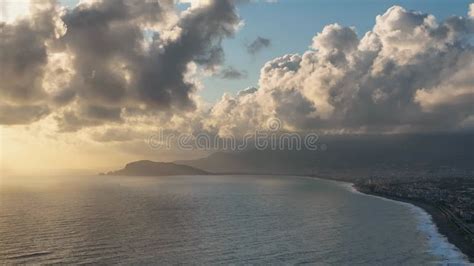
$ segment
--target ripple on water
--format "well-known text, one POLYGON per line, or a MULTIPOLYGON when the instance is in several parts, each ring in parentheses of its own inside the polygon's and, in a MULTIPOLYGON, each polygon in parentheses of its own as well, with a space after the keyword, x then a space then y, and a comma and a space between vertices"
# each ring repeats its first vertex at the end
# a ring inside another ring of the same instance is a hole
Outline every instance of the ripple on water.
POLYGON ((87 177, 50 180, 44 179, 47 185, 34 187, 10 186, 5 182, 0 187, 0 263, 61 263, 68 264, 83 263, 100 264, 115 263, 214 264, 286 264, 309 263, 334 264, 402 264, 417 265, 429 262, 463 262, 463 256, 438 233, 428 214, 410 204, 394 203, 357 193, 350 185, 327 181, 308 178, 257 176, 183 176, 152 178, 128 177, 87 177), (430 239, 422 238, 419 234, 430 235, 430 239))

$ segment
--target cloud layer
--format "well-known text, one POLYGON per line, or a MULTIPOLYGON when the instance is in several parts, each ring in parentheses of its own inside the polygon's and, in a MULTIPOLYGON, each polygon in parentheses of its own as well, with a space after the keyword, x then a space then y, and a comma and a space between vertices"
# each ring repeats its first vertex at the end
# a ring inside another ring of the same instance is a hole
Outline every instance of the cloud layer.
POLYGON ((223 39, 234 34, 240 22, 233 0, 216 0, 193 6, 184 11, 179 11, 172 0, 148 1, 129 0, 105 1, 84 1, 71 10, 60 9, 54 1, 40 5, 33 1, 30 16, 9 24, 1 24, 1 51, 9 51, 1 54, 2 75, 0 111, 1 124, 23 124, 32 122, 53 111, 61 131, 70 131, 89 126, 124 122, 135 117, 171 115, 196 109, 195 83, 188 78, 189 69, 192 64, 211 70, 222 63, 224 55, 221 43, 223 39))
POLYGON ((263 125, 268 118, 276 117, 282 120, 285 129, 294 131, 317 130, 336 133, 373 132, 392 132, 454 130, 463 130, 472 126, 474 115, 474 52, 470 38, 474 32, 473 5, 468 17, 451 17, 442 22, 437 22, 434 16, 418 12, 408 11, 396 5, 377 17, 374 28, 359 38, 354 29, 336 24, 328 25, 313 38, 312 48, 302 55, 290 54, 279 57, 265 64, 261 71, 258 90, 235 96, 225 95, 210 113, 209 127, 224 134, 229 131, 243 131, 263 125))
MULTIPOLYGON (((241 24, 234 0, 199 1, 183 11, 178 10, 173 0, 151 1, 120 0, 116 1, 85 1, 71 10, 62 9, 53 1, 43 4, 33 4, 29 17, 0 25, 0 49, 7 52, 0 54, 1 71, 0 98, 0 125, 29 124, 47 117, 54 120, 59 131, 91 130, 91 138, 97 141, 126 141, 143 138, 150 131, 160 128, 184 131, 206 131, 215 134, 240 134, 260 128, 271 118, 281 119, 285 130, 294 131, 316 130, 336 133, 462 130, 474 128, 474 52, 472 44, 474 29, 474 5, 470 5, 467 17, 451 17, 439 23, 432 15, 410 11, 396 5, 378 17, 372 30, 359 37, 354 28, 334 24, 328 25, 314 37, 309 50, 302 54, 287 54, 267 62, 261 69, 258 86, 246 89, 235 95, 225 94, 218 103, 210 107, 199 100, 196 92, 200 83, 193 74, 197 68, 213 72, 223 78, 240 78, 243 72, 230 67, 222 68, 224 53, 221 44, 223 39, 234 35, 241 24)), ((259 37, 248 47, 250 54, 270 45, 270 40, 259 37)))

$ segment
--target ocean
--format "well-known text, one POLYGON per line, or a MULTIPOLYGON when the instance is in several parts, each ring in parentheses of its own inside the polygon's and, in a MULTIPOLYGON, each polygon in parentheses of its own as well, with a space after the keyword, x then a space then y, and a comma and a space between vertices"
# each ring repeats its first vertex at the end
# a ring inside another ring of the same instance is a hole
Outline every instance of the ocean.
POLYGON ((467 258, 438 232, 429 215, 421 209, 412 205, 358 193, 349 184, 320 179, 285 176, 211 176, 137 177, 116 177, 112 176, 0 178, 0 263, 75 263, 128 264, 132 263, 189 264, 320 264, 343 265, 351 264, 394 265, 411 265, 467 263, 467 258))

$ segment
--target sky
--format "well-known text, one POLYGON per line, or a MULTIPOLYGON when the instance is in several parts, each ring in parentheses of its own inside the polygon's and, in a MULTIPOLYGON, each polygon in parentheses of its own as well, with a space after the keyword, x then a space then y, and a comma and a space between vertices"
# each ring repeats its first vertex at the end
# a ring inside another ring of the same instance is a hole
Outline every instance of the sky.
MULTIPOLYGON (((403 1, 365 0, 356 1, 346 0, 333 1, 329 0, 281 0, 269 3, 264 1, 238 6, 239 13, 245 24, 234 37, 223 41, 223 46, 225 53, 225 64, 247 73, 240 78, 236 79, 223 79, 219 77, 211 76, 203 78, 204 88, 200 93, 206 101, 215 102, 221 97, 224 91, 236 93, 246 87, 257 86, 260 68, 268 61, 283 54, 292 53, 303 53, 311 43, 311 38, 326 25, 337 22, 342 25, 355 27, 358 34, 362 34, 371 29, 374 23, 376 15, 381 14, 394 5, 399 5, 411 10, 416 10, 435 15, 439 19, 444 19, 450 16, 463 16, 472 0, 426 0, 422 1, 414 0, 403 1), (260 36, 269 39, 272 44, 255 55, 249 55, 246 50, 246 46, 260 36)), ((22 0, 0 0, 3 4, 7 3, 11 8, 21 9, 23 13, 27 11, 28 1, 22 0)), ((78 4, 80 0, 61 0, 60 2, 64 7, 72 8, 78 4)))
POLYGON ((204 132, 212 136, 241 135, 264 127, 269 119, 277 119, 285 132, 316 132, 324 134, 397 133, 415 132, 464 131, 474 129, 474 62, 472 36, 474 32, 474 5, 469 1, 317 1, 301 0, 257 1, 209 0, 176 2, 172 0, 144 1, 68 0, 39 2, 0 0, 2 78, 0 84, 1 172, 7 174, 37 171, 84 169, 107 169, 135 159, 150 159, 167 161, 204 156, 203 153, 178 150, 155 151, 146 142, 155 132, 194 133, 204 132))
POLYGON ((416 0, 406 1, 363 0, 359 1, 344 0, 340 1, 322 0, 281 0, 276 3, 256 3, 249 5, 244 5, 239 8, 239 13, 246 24, 234 38, 225 40, 223 46, 226 52, 226 64, 248 71, 248 77, 236 80, 223 80, 210 77, 205 79, 206 90, 201 93, 206 100, 214 101, 222 95, 222 88, 235 93, 244 88, 257 85, 259 75, 259 71, 264 63, 280 55, 290 53, 302 53, 310 46, 312 37, 322 29, 325 25, 337 22, 342 25, 356 27, 358 34, 363 34, 373 27, 376 15, 384 13, 390 6, 399 5, 408 9, 420 11, 432 14, 441 19, 451 16, 462 16, 466 14, 466 7, 469 6, 470 0, 464 1, 459 0, 449 1, 420 1, 416 0), (255 56, 248 56, 244 46, 259 36, 271 39, 271 46, 255 56))

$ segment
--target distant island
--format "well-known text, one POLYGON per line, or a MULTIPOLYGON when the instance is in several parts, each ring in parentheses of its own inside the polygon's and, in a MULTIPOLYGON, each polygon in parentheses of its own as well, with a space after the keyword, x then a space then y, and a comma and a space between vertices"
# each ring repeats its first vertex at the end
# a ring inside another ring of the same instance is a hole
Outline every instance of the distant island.
POLYGON ((102 173, 102 175, 132 176, 160 176, 183 175, 204 175, 209 174, 209 172, 190 166, 172 163, 160 162, 156 162, 148 160, 141 160, 126 164, 125 168, 115 171, 111 171, 106 173, 102 173))

